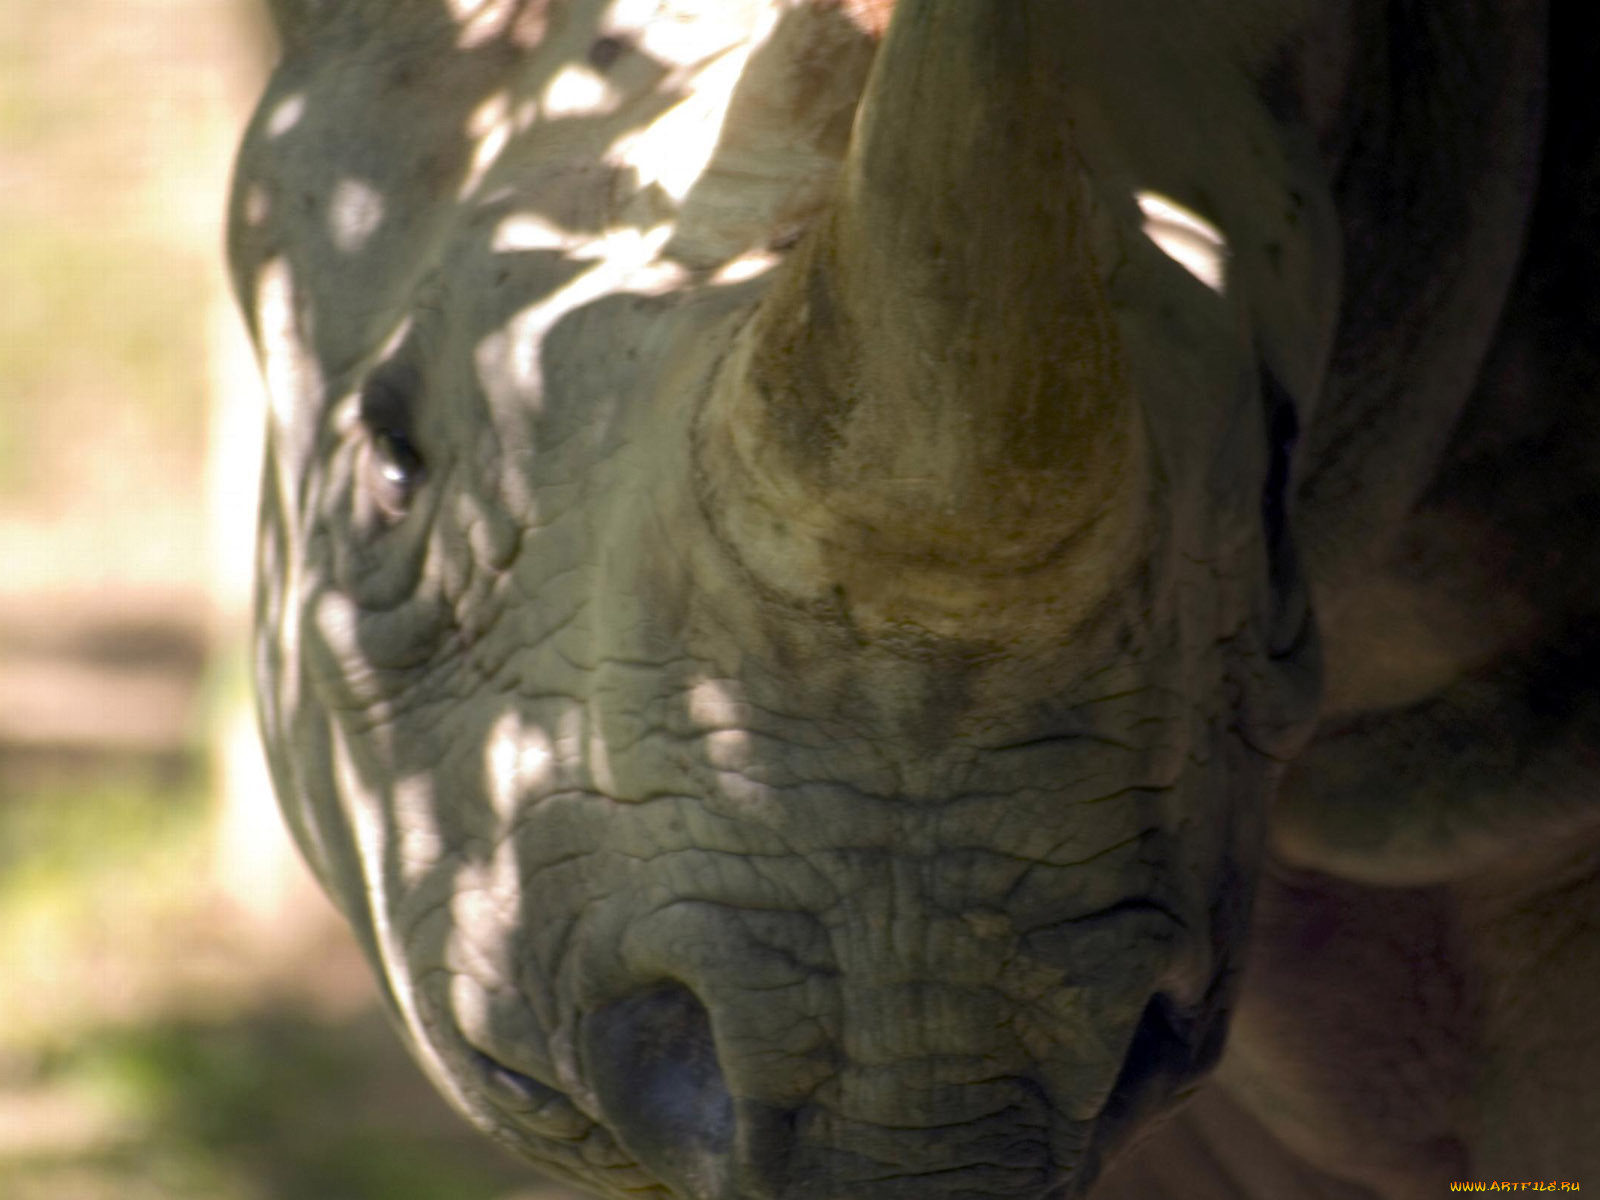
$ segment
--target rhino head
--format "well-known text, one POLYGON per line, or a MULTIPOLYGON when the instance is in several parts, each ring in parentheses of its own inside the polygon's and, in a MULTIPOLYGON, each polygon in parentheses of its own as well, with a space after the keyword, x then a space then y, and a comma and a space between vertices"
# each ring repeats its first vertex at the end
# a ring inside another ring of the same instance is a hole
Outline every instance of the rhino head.
POLYGON ((551 1171, 605 1194, 710 1198, 1080 1196, 1109 1154, 1205 1073, 1223 1044, 1275 774, 1306 733, 1317 693, 1316 644, 1287 527, 1294 429, 1315 397, 1336 307, 1337 241, 1313 127, 1281 57, 1298 27, 1284 4, 921 0, 877 4, 790 0, 280 1, 285 53, 244 143, 231 211, 231 265, 270 387, 255 656, 264 732, 282 806, 305 855, 360 937, 413 1052, 439 1087, 479 1126, 551 1171))

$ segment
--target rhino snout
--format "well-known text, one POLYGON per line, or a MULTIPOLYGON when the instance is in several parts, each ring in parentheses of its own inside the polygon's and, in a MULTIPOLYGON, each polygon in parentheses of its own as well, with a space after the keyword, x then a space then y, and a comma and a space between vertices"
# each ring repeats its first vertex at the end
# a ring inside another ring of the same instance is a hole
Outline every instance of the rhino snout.
MULTIPOLYGON (((968 1196, 1034 1198, 1084 1195, 1105 1156, 1211 1062, 1215 1049, 1190 1011, 1161 990, 1171 973, 1112 984, 1094 964, 1118 944, 1122 961, 1151 960, 1150 945, 1174 938, 1175 919, 1145 904, 1125 903, 1052 926, 1050 936, 1015 939, 1026 970, 1013 963, 997 974, 936 970, 920 953, 864 961, 862 927, 831 930, 841 962, 777 987, 773 976, 707 961, 675 980, 640 964, 632 981, 613 973, 605 986, 611 998, 588 1002, 572 1019, 572 1101, 615 1142, 617 1154, 684 1200, 788 1200, 871 1195, 879 1200, 927 1200, 968 1196)), ((483 1093, 514 1129, 533 1139, 548 1138, 551 1111, 574 1110, 563 1095, 503 1064, 498 1055, 476 1053, 483 1093)), ((957 961, 973 956, 934 921, 915 940, 942 946, 957 961)), ((975 940, 994 940, 1000 914, 985 922, 953 920, 975 940)), ((716 925, 737 920, 732 909, 718 909, 721 919, 704 918, 700 941, 718 943, 716 925)))

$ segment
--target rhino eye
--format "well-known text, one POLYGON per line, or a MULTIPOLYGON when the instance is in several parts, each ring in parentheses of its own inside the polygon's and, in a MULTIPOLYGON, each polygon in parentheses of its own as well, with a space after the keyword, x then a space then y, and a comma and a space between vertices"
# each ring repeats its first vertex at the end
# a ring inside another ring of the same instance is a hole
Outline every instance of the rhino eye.
POLYGON ((396 429, 380 427, 370 432, 365 468, 366 485, 378 506, 392 518, 399 519, 408 511, 413 498, 425 478, 426 470, 423 458, 408 437, 396 429))
POLYGON ((410 357, 398 354, 379 365, 363 384, 359 401, 360 424, 365 434, 361 468, 362 485, 375 505, 392 521, 404 517, 426 476, 425 461, 411 438, 417 397, 421 394, 421 381, 410 357))

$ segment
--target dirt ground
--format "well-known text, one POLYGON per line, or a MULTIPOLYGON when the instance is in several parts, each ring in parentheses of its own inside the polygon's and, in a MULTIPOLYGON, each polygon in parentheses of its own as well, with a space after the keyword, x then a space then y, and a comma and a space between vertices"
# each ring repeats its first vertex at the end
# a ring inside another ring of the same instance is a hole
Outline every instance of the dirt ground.
POLYGON ((233 146, 272 55, 265 20, 247 0, 61 0, 53 4, 0 3, 0 1196, 15 1200, 547 1200, 569 1194, 541 1182, 450 1114, 399 1049, 351 942, 286 845, 265 783, 248 703, 243 654, 261 400, 221 274, 221 217, 233 146))

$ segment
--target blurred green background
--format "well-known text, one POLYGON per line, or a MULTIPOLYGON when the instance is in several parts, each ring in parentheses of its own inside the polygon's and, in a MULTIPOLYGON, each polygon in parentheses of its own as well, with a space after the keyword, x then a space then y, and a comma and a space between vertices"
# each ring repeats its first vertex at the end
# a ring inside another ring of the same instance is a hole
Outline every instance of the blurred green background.
POLYGON ((248 0, 0 0, 0 1196, 8 1200, 552 1200, 561 1195, 452 1116, 409 1062, 380 1014, 364 964, 287 845, 264 780, 247 694, 244 648, 262 399, 221 271, 221 218, 233 148, 274 54, 265 19, 248 0))

